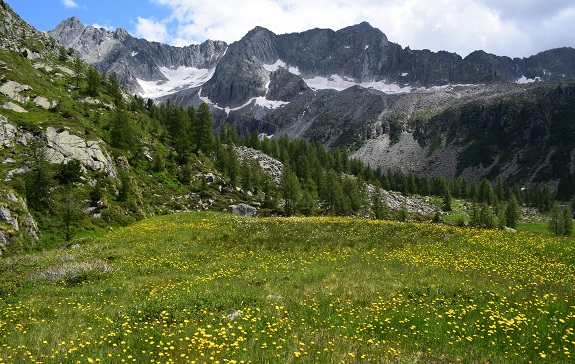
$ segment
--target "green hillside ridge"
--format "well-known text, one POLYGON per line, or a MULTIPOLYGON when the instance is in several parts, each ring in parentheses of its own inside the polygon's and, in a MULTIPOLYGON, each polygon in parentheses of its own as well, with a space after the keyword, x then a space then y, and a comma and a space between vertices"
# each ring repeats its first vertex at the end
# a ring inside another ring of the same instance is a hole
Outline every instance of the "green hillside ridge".
POLYGON ((418 362, 507 363, 511 362, 568 363, 573 361, 575 318, 573 240, 532 234, 458 228, 424 223, 407 223, 331 217, 291 218, 241 218, 225 213, 181 213, 148 219, 85 243, 66 248, 3 259, 0 274, 0 335, 3 339, 0 356, 3 362, 158 362, 165 363, 224 362, 309 363, 418 362))

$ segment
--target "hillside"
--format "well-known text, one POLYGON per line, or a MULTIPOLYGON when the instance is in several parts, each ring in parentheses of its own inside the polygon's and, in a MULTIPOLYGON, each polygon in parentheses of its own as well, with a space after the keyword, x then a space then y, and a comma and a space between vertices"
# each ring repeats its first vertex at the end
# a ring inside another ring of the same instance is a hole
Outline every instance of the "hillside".
POLYGON ((146 220, 89 242, 62 249, 0 260, 0 303, 2 344, 0 357, 9 362, 120 362, 124 361, 189 363, 208 360, 223 362, 311 363, 420 362, 507 363, 529 361, 533 363, 568 363, 573 361, 575 302, 572 294, 575 281, 572 239, 551 238, 525 233, 483 231, 433 225, 338 218, 239 218, 228 214, 184 213, 146 220))
POLYGON ((173 142, 166 129, 144 104, 144 100, 129 96, 120 89, 116 78, 104 77, 46 34, 37 31, 23 21, 4 3, 0 10, 2 42, 0 49, 0 169, 0 253, 6 250, 12 254, 26 249, 50 247, 76 235, 96 234, 111 227, 128 224, 146 217, 183 210, 224 209, 235 201, 252 200, 243 192, 232 192, 210 158, 198 151, 175 161, 173 142), (202 187, 204 179, 209 179, 209 183, 202 187))

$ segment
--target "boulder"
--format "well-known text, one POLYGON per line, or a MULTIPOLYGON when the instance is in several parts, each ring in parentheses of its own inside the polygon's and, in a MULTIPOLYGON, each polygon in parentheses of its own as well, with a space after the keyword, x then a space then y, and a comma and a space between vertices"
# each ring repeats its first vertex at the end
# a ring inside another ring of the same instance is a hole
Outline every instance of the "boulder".
POLYGON ((11 102, 6 102, 1 105, 0 106, 1 107, 5 109, 11 110, 15 112, 22 113, 27 113, 28 111, 18 105, 15 104, 11 102))
POLYGON ((240 204, 228 206, 227 211, 235 215, 242 216, 252 216, 256 214, 257 210, 255 207, 242 203, 240 203, 240 204))
POLYGON ((0 92, 9 98, 16 101, 23 103, 27 102, 29 100, 28 97, 21 95, 21 92, 26 91, 31 89, 30 86, 20 84, 14 81, 8 81, 0 86, 0 92))
POLYGON ((47 99, 43 97, 39 96, 38 96, 32 101, 36 104, 35 105, 46 110, 51 109, 49 108, 55 107, 57 103, 54 101, 51 102, 47 99))

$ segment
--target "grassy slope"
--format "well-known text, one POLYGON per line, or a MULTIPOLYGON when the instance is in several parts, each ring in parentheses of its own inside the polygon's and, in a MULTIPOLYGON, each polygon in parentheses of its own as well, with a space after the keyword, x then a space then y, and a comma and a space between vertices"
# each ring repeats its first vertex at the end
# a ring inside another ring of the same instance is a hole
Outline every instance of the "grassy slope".
POLYGON ((574 250, 573 240, 545 238, 539 235, 454 228, 430 225, 333 218, 285 219, 247 219, 212 213, 187 213, 146 220, 79 247, 10 258, 2 262, 0 310, 0 362, 40 361, 45 362, 259 362, 264 363, 306 362, 488 362, 571 362, 575 343, 574 250), (231 321, 227 315, 240 315, 231 321))

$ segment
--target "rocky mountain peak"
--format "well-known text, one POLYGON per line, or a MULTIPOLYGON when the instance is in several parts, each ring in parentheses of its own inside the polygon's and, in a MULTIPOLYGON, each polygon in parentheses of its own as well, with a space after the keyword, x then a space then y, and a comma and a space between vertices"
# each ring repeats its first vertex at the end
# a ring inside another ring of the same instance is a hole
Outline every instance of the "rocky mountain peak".
POLYGON ((126 39, 127 38, 131 37, 131 36, 127 30, 122 28, 117 28, 114 33, 114 38, 120 41, 122 41, 126 39))

